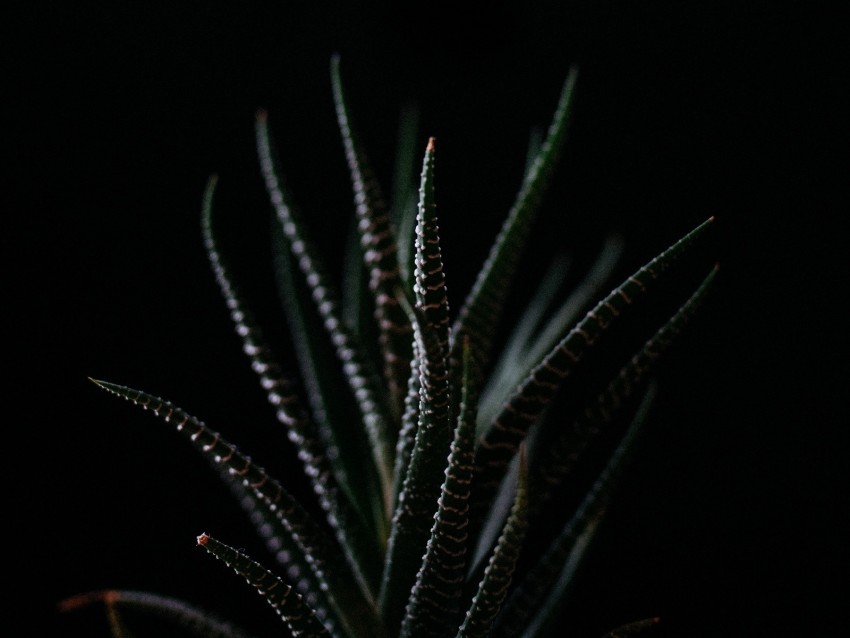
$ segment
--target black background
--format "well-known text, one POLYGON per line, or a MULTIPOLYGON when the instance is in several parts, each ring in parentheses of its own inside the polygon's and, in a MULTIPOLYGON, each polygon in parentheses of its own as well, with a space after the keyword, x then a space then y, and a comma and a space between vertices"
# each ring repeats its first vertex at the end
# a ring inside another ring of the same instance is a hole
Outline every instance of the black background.
POLYGON ((267 321, 277 326, 265 234, 268 208, 253 149, 253 112, 267 108, 290 183, 330 254, 338 256, 353 207, 327 79, 330 56, 338 51, 359 126, 379 176, 388 182, 400 107, 414 101, 421 108, 421 143, 435 135, 443 250, 453 307, 458 307, 519 185, 529 131, 547 124, 568 67, 581 69, 573 125, 559 177, 535 229, 540 247, 527 263, 533 279, 538 255, 559 244, 590 255, 607 230, 621 231, 628 243, 625 263, 634 268, 712 214, 718 218, 711 245, 722 267, 718 292, 663 370, 658 411, 585 569, 574 606, 564 611, 564 627, 594 637, 625 621, 660 614, 668 636, 842 635, 847 626, 847 499, 844 323, 846 179, 838 102, 846 71, 839 63, 845 33, 837 16, 808 3, 570 3, 556 10, 503 2, 477 3, 450 10, 423 5, 391 9, 335 4, 258 3, 225 9, 205 3, 177 3, 167 8, 124 2, 27 7, 8 22, 4 50, 9 164, 3 238, 6 332, 13 356, 6 367, 7 548, 16 635, 79 635, 86 622, 106 629, 100 615, 55 615, 55 601, 78 592, 109 587, 160 591, 223 612, 262 636, 276 635, 278 620, 245 586, 193 544, 203 530, 250 551, 258 546, 251 528, 193 451, 150 417, 98 391, 86 377, 107 379, 169 398, 223 432, 305 494, 294 460, 244 359, 206 262, 199 231, 200 197, 208 174, 220 174, 221 206, 233 222, 232 244, 267 321))

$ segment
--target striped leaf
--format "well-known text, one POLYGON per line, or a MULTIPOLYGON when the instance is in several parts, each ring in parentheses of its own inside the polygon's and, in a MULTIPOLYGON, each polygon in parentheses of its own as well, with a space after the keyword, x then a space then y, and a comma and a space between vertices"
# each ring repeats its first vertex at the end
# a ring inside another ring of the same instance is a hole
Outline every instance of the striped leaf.
POLYGON ((557 536, 540 556, 511 593, 494 631, 494 638, 503 638, 520 635, 536 636, 535 624, 542 624, 551 611, 559 608, 573 580, 574 575, 601 520, 614 488, 655 396, 655 390, 653 386, 643 399, 629 427, 593 485, 557 536))
MULTIPOLYGON (((380 547, 387 531, 379 480, 372 464, 363 464, 363 458, 369 458, 368 443, 351 416, 357 410, 346 391, 347 384, 333 364, 334 354, 318 321, 306 287, 294 275, 292 258, 279 229, 274 229, 275 247, 275 266, 279 288, 291 334, 299 336, 293 340, 304 383, 308 390, 314 416, 333 455, 335 471, 340 478, 338 485, 345 487, 345 494, 332 493, 338 506, 331 513, 331 524, 347 554, 361 586, 370 598, 376 594, 380 576, 380 547)), ((309 453, 309 448, 299 447, 299 455, 309 453)))
POLYGON ((314 610, 310 608, 293 588, 243 553, 204 533, 197 538, 198 544, 226 564, 258 591, 285 622, 295 637, 312 638, 331 638, 331 635, 316 616, 314 610))
POLYGON ((287 535, 279 539, 281 546, 303 577, 311 580, 310 589, 320 595, 319 607, 328 609, 332 624, 342 626, 351 623, 368 626, 377 621, 373 607, 364 599, 361 590, 351 587, 354 577, 343 554, 317 523, 291 495, 262 468, 202 422, 171 403, 155 396, 123 386, 98 380, 91 381, 107 391, 152 412, 165 421, 174 425, 210 463, 221 468, 220 474, 242 484, 257 496, 257 505, 263 507, 266 518, 275 518, 287 535))
POLYGON ((446 355, 447 347, 448 311, 436 223, 434 196, 434 142, 432 137, 427 147, 423 163, 417 231, 415 284, 416 306, 412 310, 402 294, 398 295, 400 303, 410 315, 419 360, 420 392, 419 418, 413 448, 393 518, 380 595, 380 607, 388 627, 400 624, 409 593, 416 577, 430 533, 437 501, 440 495, 452 434, 449 416, 449 386, 446 355))
POLYGON ((326 274, 326 270, 280 177, 268 127, 267 116, 261 111, 256 120, 257 146, 262 172, 272 205, 296 262, 305 277, 320 316, 334 346, 339 360, 343 366, 346 379, 356 399, 369 440, 374 462, 379 475, 385 512, 389 512, 392 505, 392 474, 395 433, 391 425, 390 413, 383 394, 381 380, 353 333, 346 326, 341 316, 340 295, 326 274))
POLYGON ((456 624, 465 575, 468 540, 468 502, 472 478, 477 398, 473 383, 471 350, 467 342, 464 352, 463 388, 459 419, 452 445, 438 506, 426 552, 406 609, 400 635, 407 638, 430 636, 437 638, 451 634, 452 622, 456 624))
POLYGON ((546 137, 534 162, 527 172, 515 202, 474 284, 461 309, 452 329, 452 361, 460 361, 463 336, 469 335, 476 358, 482 368, 486 366, 498 319, 502 315, 505 298, 527 239, 531 225, 539 208, 544 192, 550 181, 565 139, 577 70, 572 67, 564 84, 554 116, 546 137))
POLYGON ((507 466, 522 440, 583 357, 601 335, 610 329, 624 310, 649 289, 657 278, 672 265, 693 242, 704 233, 714 219, 709 218, 630 276, 592 309, 585 316, 532 371, 479 440, 476 456, 477 473, 474 506, 480 510, 492 499, 507 466))
POLYGON ((714 282, 718 270, 716 266, 680 308, 643 346, 629 361, 596 399, 576 420, 571 427, 563 428, 554 443, 547 447, 535 467, 534 478, 536 488, 533 510, 543 506, 549 495, 558 489, 575 466, 581 454, 615 417, 625 402, 641 388, 648 377, 656 368, 659 358, 670 348, 703 303, 714 282))
POLYGON ((622 238, 612 235, 606 240, 598 257, 583 279, 549 317, 543 322, 544 312, 550 305, 566 270, 563 260, 557 260, 552 265, 541 283, 537 294, 529 305, 498 360, 486 392, 482 397, 482 407, 479 417, 482 428, 488 426, 503 407, 503 402, 542 359, 560 340, 608 281, 622 252, 622 238))
MULTIPOLYGON (((346 554, 365 592, 373 592, 377 585, 377 564, 374 537, 368 534, 352 505, 340 489, 326 451, 327 439, 323 441, 288 380, 284 377, 259 328, 246 308, 217 245, 213 227, 213 202, 216 180, 211 178, 205 194, 202 212, 202 224, 203 238, 212 269, 228 308, 237 333, 242 340, 243 350, 249 357, 252 368, 257 374, 271 404, 275 407, 278 420, 287 428, 288 437, 299 451, 299 456, 320 505, 327 515, 328 522, 346 554)), ((332 438, 330 449, 333 456, 338 458, 338 447, 332 438)), ((309 357, 302 357, 302 365, 309 357)))
POLYGON ((527 513, 527 472, 524 447, 521 447, 519 457, 519 470, 514 505, 491 557, 470 607, 457 634, 457 638, 484 638, 489 635, 492 625, 500 610, 507 594, 517 563, 528 524, 527 513))
POLYGON ((412 329, 404 312, 398 305, 394 291, 401 283, 397 252, 398 248, 379 183, 374 175, 353 125, 350 110, 346 100, 341 77, 339 56, 334 56, 331 63, 331 80, 338 123, 353 186, 356 217, 364 264, 369 273, 369 286, 374 296, 375 316, 379 329, 379 343, 383 353, 384 373, 390 406, 397 418, 401 416, 406 388, 408 362, 411 356, 410 340, 412 329))
MULTIPOLYGON (((420 396, 421 386, 420 373, 421 359, 414 341, 414 355, 410 364, 410 373, 404 411, 396 447, 396 454, 394 472, 394 507, 398 507, 399 498, 414 447, 420 412, 420 396)), ((404 295, 400 290, 399 294, 404 295)))

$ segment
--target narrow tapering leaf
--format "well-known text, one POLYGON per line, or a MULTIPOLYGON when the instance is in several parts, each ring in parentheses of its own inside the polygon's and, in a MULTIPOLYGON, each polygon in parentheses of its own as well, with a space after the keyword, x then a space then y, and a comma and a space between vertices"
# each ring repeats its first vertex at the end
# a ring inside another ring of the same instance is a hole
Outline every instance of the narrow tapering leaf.
POLYGON ((428 142, 422 169, 415 244, 415 280, 414 289, 417 307, 421 309, 431 330, 435 331, 441 350, 446 351, 448 346, 449 311, 437 220, 434 179, 435 157, 435 141, 433 137, 428 142))
POLYGON ((419 150, 417 143, 419 124, 419 111, 415 106, 408 104, 402 110, 399 118, 393 180, 393 187, 391 207, 391 222, 395 227, 398 246, 398 258, 401 277, 408 285, 408 292, 412 291, 413 266, 413 242, 418 199, 416 175, 416 166, 419 150))
POLYGON ((523 371, 530 371, 560 340, 581 314, 603 290, 603 286, 607 285, 622 253, 623 241, 621 237, 615 235, 607 238, 597 258, 581 282, 577 284, 563 302, 529 342, 519 366, 523 371))
POLYGON ((293 588, 243 553, 204 533, 197 538, 198 544, 227 565, 254 587, 258 592, 283 619, 295 637, 314 638, 331 638, 331 635, 316 616, 314 610, 310 608, 293 588))
POLYGON ((321 426, 320 432, 330 444, 334 470, 339 479, 336 484, 345 488, 345 495, 333 493, 335 506, 330 523, 347 554, 360 583, 370 598, 376 594, 380 576, 380 560, 382 540, 386 533, 386 521, 378 476, 370 464, 363 464, 363 458, 369 456, 368 443, 350 415, 357 409, 346 393, 346 382, 334 365, 334 355, 315 316, 315 309, 310 303, 308 290, 295 276, 292 257, 279 228, 272 230, 274 238, 275 265, 280 293, 291 334, 299 336, 293 341, 304 383, 307 388, 315 421, 321 426))
MULTIPOLYGON (((514 631, 504 634, 505 638, 546 638, 552 636, 552 630, 553 626, 564 607, 564 598, 575 578, 576 574, 583 562, 599 526, 604 516, 604 510, 589 520, 587 524, 574 540, 572 546, 551 590, 544 592, 544 599, 539 608, 535 608, 535 613, 514 631)), ((494 630, 494 638, 503 636, 498 630, 494 630)))
POLYGON ((517 363, 524 359, 536 332, 538 332, 546 314, 561 288, 570 266, 570 262, 565 253, 560 253, 553 259, 540 281, 534 295, 527 305, 511 331, 489 375, 481 395, 479 410, 479 421, 483 434, 483 427, 488 425, 501 409, 505 400, 530 370, 522 374, 517 363))
POLYGON ((452 360, 460 361, 463 335, 469 335, 477 359, 483 367, 488 361, 492 339, 497 327, 498 318, 502 315, 505 299, 521 255, 532 223, 561 152, 566 133, 577 70, 572 67, 564 84, 554 116, 546 137, 534 162, 526 174, 515 202, 473 286, 462 307, 452 330, 452 360))
POLYGON ((412 306, 400 295, 401 304, 410 314, 414 327, 415 349, 419 354, 420 365, 418 370, 420 379, 418 419, 413 445, 392 521, 380 592, 379 605, 386 624, 391 627, 399 625, 425 551, 444 477, 445 461, 449 453, 452 431, 448 421, 448 387, 444 354, 435 331, 430 330, 422 309, 412 306))
POLYGON ((641 389, 651 373, 656 369, 659 358, 670 348, 700 307, 711 288, 718 271, 716 266, 687 300, 677 311, 642 347, 621 369, 608 385, 575 421, 571 427, 562 428, 557 438, 541 454, 534 473, 536 489, 531 510, 535 511, 544 505, 549 496, 560 487, 592 440, 600 435, 620 411, 625 402, 641 389))
POLYGON ((622 251, 622 239, 618 236, 610 236, 606 240, 598 257, 584 278, 550 316, 546 322, 542 321, 545 310, 549 308, 558 285, 565 274, 566 265, 557 259, 549 269, 540 286, 497 361, 486 390, 482 395, 479 425, 482 430, 489 425, 503 407, 503 402, 542 359, 559 341, 608 280, 622 251))
POLYGON ((472 478, 476 417, 477 392, 473 384, 471 348, 467 342, 464 352, 464 369, 461 407, 438 507, 425 555, 407 606, 400 635, 404 638, 434 637, 439 638, 450 635, 452 622, 456 625, 467 560, 468 534, 468 502, 472 478))
POLYGON ((420 411, 420 393, 421 389, 420 370, 421 361, 414 341, 414 355, 411 360, 407 394, 405 400, 405 406, 396 446, 396 453, 394 471, 394 507, 398 507, 398 500, 407 471, 414 446, 416 433, 418 426, 420 411))
POLYGON ((645 420, 656 394, 655 387, 651 386, 638 407, 631 423, 594 484, 584 497, 578 507, 545 551, 541 553, 534 564, 513 590, 494 629, 494 638, 520 635, 523 629, 533 625, 536 617, 540 623, 546 615, 541 609, 554 610, 560 605, 569 588, 589 542, 596 530, 616 484, 645 420))
POLYGON ((260 112, 256 120, 257 148, 263 175, 272 205, 296 262, 301 270, 312 292, 313 299, 345 371, 345 376, 357 401, 364 427, 370 440, 373 459, 381 480, 383 500, 386 512, 390 512, 392 497, 393 448, 396 434, 391 425, 390 411, 384 400, 381 379, 355 337, 342 320, 340 308, 340 295, 333 285, 300 217, 287 192, 278 170, 265 112, 260 112))
POLYGON ((464 620, 457 634, 457 638, 485 638, 490 632, 493 623, 501 608, 507 594, 516 567, 528 524, 527 513, 527 471, 524 449, 520 449, 519 472, 514 505, 497 542, 483 577, 464 620))
POLYGON ((375 557, 378 547, 369 541, 375 538, 365 533, 363 526, 357 519, 357 513, 340 489, 327 454, 328 444, 332 456, 338 457, 338 448, 334 439, 322 439, 291 384, 284 376, 253 317, 245 305, 232 275, 218 247, 213 224, 213 203, 216 181, 214 177, 209 181, 202 206, 202 233, 210 264, 228 308, 237 333, 242 340, 243 350, 249 358, 252 368, 257 374, 271 404, 275 407, 278 420, 286 427, 289 440, 295 445, 307 476, 330 525, 347 555, 366 592, 373 592, 377 585, 378 572, 375 557))
POLYGON ((630 276, 594 307, 556 346, 532 371, 479 440, 476 456, 477 475, 474 502, 476 508, 484 507, 489 502, 496 490, 507 466, 520 443, 585 354, 601 335, 610 329, 624 310, 649 289, 654 280, 672 264, 710 225, 713 219, 709 218, 630 276))
POLYGON ((384 375, 391 408, 398 421, 402 413, 407 377, 407 367, 411 356, 410 341, 412 329, 404 312, 399 307, 394 292, 401 283, 397 252, 398 248, 380 185, 375 177, 353 124, 341 77, 339 56, 334 56, 331 63, 331 79, 338 123, 349 168, 354 194, 355 209, 364 265, 369 273, 369 286, 374 296, 375 316, 379 329, 379 337, 384 363, 384 375))
POLYGON ((154 616, 160 617, 191 635, 201 638, 251 638, 250 634, 230 623, 217 618, 207 610, 199 608, 185 601, 175 598, 142 591, 118 590, 102 590, 75 595, 60 602, 59 611, 67 612, 94 604, 103 604, 109 608, 124 608, 128 610, 136 610, 154 616))
POLYGON ((364 599, 362 590, 350 586, 354 577, 342 552, 304 508, 274 479, 262 468, 202 422, 171 403, 155 396, 123 386, 93 379, 94 383, 105 390, 152 412, 165 421, 174 425, 208 461, 222 469, 222 476, 229 476, 254 492, 265 511, 265 517, 276 518, 288 535, 281 539, 292 563, 298 566, 299 573, 313 581, 312 589, 321 595, 321 607, 328 607, 333 627, 354 623, 368 626, 377 622, 372 606, 364 599))
POLYGON ((431 137, 426 149, 422 172, 416 246, 415 308, 411 308, 402 293, 397 293, 400 304, 410 315, 420 366, 420 401, 418 425, 410 458, 393 518, 380 596, 380 607, 388 626, 394 626, 400 622, 429 538, 436 506, 444 478, 445 462, 449 452, 453 428, 450 421, 450 393, 447 364, 448 331, 448 308, 436 220, 434 192, 434 141, 431 137))

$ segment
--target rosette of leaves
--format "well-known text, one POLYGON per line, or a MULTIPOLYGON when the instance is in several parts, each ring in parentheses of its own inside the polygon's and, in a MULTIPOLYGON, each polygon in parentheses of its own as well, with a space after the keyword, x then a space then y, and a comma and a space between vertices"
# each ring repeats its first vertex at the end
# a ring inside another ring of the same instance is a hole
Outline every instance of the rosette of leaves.
MULTIPOLYGON (((257 114, 256 149, 274 217, 275 271, 298 365, 276 359, 251 311, 217 236, 214 177, 210 180, 202 204, 202 232, 209 261, 248 359, 278 419, 295 446, 320 508, 304 508, 285 486, 200 419, 167 400, 111 382, 93 380, 99 387, 153 412, 189 441, 239 497, 274 558, 263 563, 206 532, 196 542, 249 583, 265 598, 294 636, 350 638, 545 636, 570 590, 576 570, 603 516, 620 471, 651 405, 655 365, 699 308, 717 272, 713 265, 672 313, 625 355, 613 360, 605 349, 618 333, 628 331, 640 308, 712 224, 709 218, 617 283, 609 284, 621 246, 609 240, 582 282, 565 292, 564 264, 556 259, 501 347, 493 348, 523 249, 564 145, 576 78, 575 69, 568 74, 548 132, 532 145, 519 192, 466 299, 457 313, 449 308, 437 220, 434 138, 427 140, 417 192, 414 179, 398 179, 388 205, 356 132, 336 57, 331 63, 331 83, 340 133, 354 191, 356 238, 342 281, 334 280, 280 171, 266 112, 257 114)), ((232 624, 216 620, 188 602, 145 592, 113 590, 83 594, 62 603, 67 610, 98 600, 105 604, 113 634, 128 635, 131 610, 146 610, 172 620, 189 635, 235 637, 249 635, 232 624)), ((414 174, 416 130, 410 129, 399 146, 398 175, 414 174)), ((650 617, 613 631, 611 635, 628 635, 656 622, 650 617)))

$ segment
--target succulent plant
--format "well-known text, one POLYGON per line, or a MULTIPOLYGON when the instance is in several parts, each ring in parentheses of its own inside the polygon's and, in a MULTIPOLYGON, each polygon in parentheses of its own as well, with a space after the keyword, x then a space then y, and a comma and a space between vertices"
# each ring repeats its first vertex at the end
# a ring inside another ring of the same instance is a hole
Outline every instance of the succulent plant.
MULTIPOLYGON (((633 329, 633 319, 655 290, 664 290, 666 274, 712 226, 709 218, 601 295, 615 268, 621 244, 609 240, 581 283, 565 292, 564 264, 556 259, 503 344, 499 329, 508 313, 507 298, 534 220, 564 145, 577 73, 569 71, 547 134, 532 144, 519 192, 473 286, 458 313, 449 308, 437 220, 434 138, 427 141, 417 193, 414 178, 398 180, 388 206, 358 138, 336 56, 331 63, 331 82, 337 118, 354 192, 356 231, 341 282, 334 280, 310 234, 312 220, 302 214, 280 171, 266 112, 257 113, 256 138, 259 161, 274 215, 275 274, 298 365, 278 360, 265 339, 221 246, 215 203, 216 177, 210 179, 203 198, 202 227, 205 248, 245 354, 298 455, 319 507, 304 507, 284 485, 202 421, 167 400, 111 382, 93 380, 97 386, 149 410, 187 438, 244 505, 269 550, 268 567, 212 535, 201 533, 196 542, 256 588, 295 636, 351 638, 543 636, 567 594, 653 399, 655 364, 700 306, 718 270, 714 265, 675 312, 619 359, 606 351, 618 335, 633 329)), ((66 610, 96 601, 105 603, 114 635, 127 635, 128 611, 139 608, 174 621, 189 635, 236 637, 247 633, 183 601, 150 593, 114 590, 79 595, 62 602, 66 610)), ((400 146, 399 167, 415 165, 415 129, 400 146)), ((626 635, 654 623, 649 617, 614 631, 626 635)))

